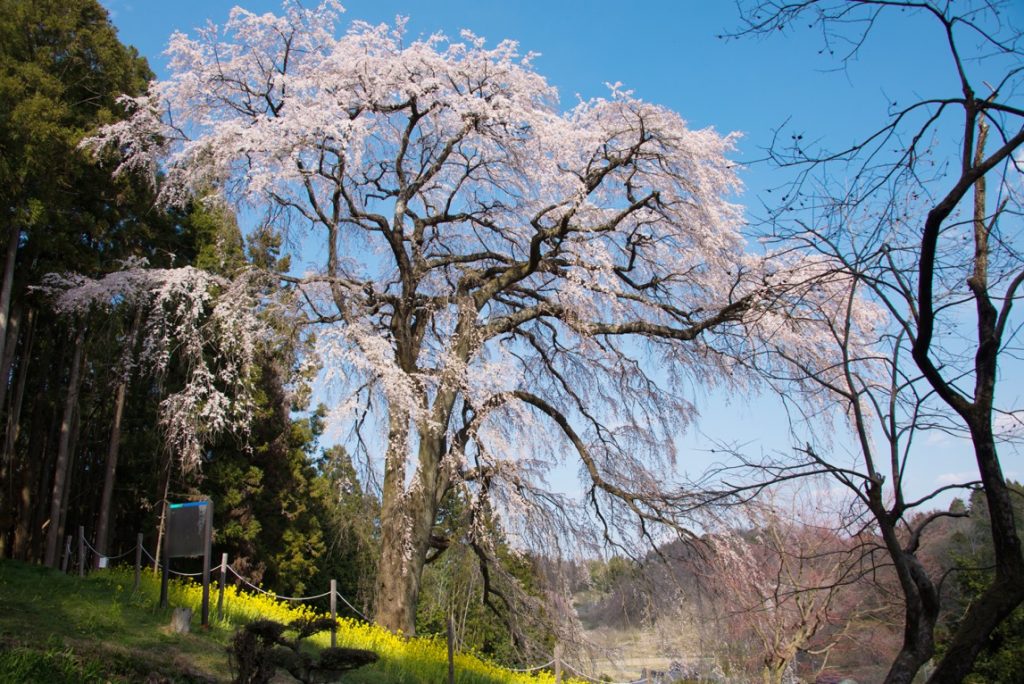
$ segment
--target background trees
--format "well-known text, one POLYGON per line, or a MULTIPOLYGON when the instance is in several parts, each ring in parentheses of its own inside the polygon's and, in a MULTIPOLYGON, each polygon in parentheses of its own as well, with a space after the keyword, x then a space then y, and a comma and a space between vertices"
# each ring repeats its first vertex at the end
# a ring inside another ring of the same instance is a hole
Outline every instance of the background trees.
MULTIPOLYGON (((278 590, 294 590, 326 576, 344 579, 327 559, 359 555, 336 516, 343 499, 331 497, 332 477, 318 464, 318 417, 292 420, 291 408, 305 409, 292 345, 262 348, 256 375, 258 415, 249 438, 222 438, 199 455, 210 464, 203 484, 165 449, 160 403, 181 390, 190 368, 169 356, 162 372, 153 374, 154 332, 161 323, 128 276, 101 298, 104 276, 144 257, 150 267, 135 285, 164 268, 194 265, 220 278, 235 274, 251 260, 262 265, 279 264, 279 238, 266 229, 245 241, 229 209, 196 196, 171 212, 155 207, 154 189, 140 176, 111 177, 111 168, 76 148, 84 135, 124 114, 117 97, 140 92, 152 75, 143 59, 119 42, 105 10, 91 0, 69 2, 3 2, 0 6, 0 187, 7 262, 0 318, 4 320, 0 406, 3 415, 0 466, 0 554, 18 559, 61 561, 64 537, 82 525, 101 554, 115 555, 131 547, 140 530, 153 552, 163 500, 213 492, 218 507, 218 549, 228 550, 249 581, 273 580, 278 590), (58 311, 45 275, 78 274, 66 282, 92 293, 58 311), (262 533, 259 546, 243 554, 243 516, 262 533), (243 502, 249 466, 255 467, 261 495, 243 502), (245 460, 246 468, 234 472, 224 465, 245 460), (47 549, 47 534, 57 543, 47 549)), ((198 322, 208 326, 211 311, 200 306, 198 322)), ((356 596, 354 579, 341 587, 347 596, 356 596)))
MULTIPOLYGON (((0 201, 6 257, 0 294, 0 356, 4 381, 0 383, 0 402, 7 417, 0 479, 4 485, 0 500, 4 522, 0 544, 6 554, 35 558, 47 533, 55 544, 65 526, 69 508, 75 518, 76 473, 103 472, 101 451, 110 423, 107 407, 65 400, 103 382, 93 371, 97 358, 91 351, 117 338, 130 324, 124 320, 74 321, 70 331, 28 286, 38 285, 43 274, 68 269, 94 276, 115 260, 133 255, 150 255, 155 264, 166 263, 168 254, 187 250, 188 241, 164 212, 150 212, 153 198, 146 185, 129 178, 116 179, 75 148, 80 139, 95 126, 112 121, 121 109, 114 102, 121 93, 141 91, 151 74, 144 60, 120 43, 103 10, 94 1, 58 2, 3 2, 0 24, 0 98, 4 103, 0 117, 0 201), (70 373, 77 356, 79 373, 70 373)), ((99 362, 107 367, 115 361, 108 356, 99 362)))
MULTIPOLYGON (((959 621, 969 605, 988 589, 991 583, 995 564, 985 497, 980 491, 973 491, 965 509, 969 518, 961 520, 948 537, 948 543, 943 549, 945 561, 955 567, 954 584, 951 588, 952 604, 944 614, 947 629, 955 633, 959 621)), ((1016 681, 1024 675, 1024 609, 1019 605, 990 635, 981 647, 972 672, 964 681, 970 683, 988 681, 1016 681)), ((1017 519, 1024 508, 1024 490, 1018 482, 1008 482, 1017 519)), ((958 499, 953 506, 965 506, 958 499)))
POLYGON ((847 629, 859 616, 862 609, 867 614, 870 595, 852 585, 863 579, 863 569, 858 561, 857 540, 842 537, 827 524, 818 524, 793 504, 781 505, 777 500, 760 504, 747 514, 747 529, 719 531, 709 539, 710 553, 704 569, 712 598, 707 603, 717 614, 717 623, 725 627, 730 635, 723 645, 734 665, 752 674, 759 671, 763 682, 777 684, 796 668, 798 655, 825 656, 844 636, 847 629))

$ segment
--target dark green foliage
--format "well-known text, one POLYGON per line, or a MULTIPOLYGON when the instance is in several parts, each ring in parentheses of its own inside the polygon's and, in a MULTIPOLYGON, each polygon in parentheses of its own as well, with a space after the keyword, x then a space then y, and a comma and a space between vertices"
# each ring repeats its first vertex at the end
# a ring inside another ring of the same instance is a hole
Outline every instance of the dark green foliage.
MULTIPOLYGON (((121 44, 105 10, 94 0, 0 0, 0 189, 0 243, 18 244, 11 302, 11 322, 6 349, 5 399, 0 410, 8 420, 0 423, 7 444, 0 474, 0 550, 4 555, 38 559, 52 481, 52 461, 67 383, 71 341, 81 325, 87 329, 82 389, 72 430, 67 507, 56 525, 72 531, 78 523, 93 529, 110 433, 113 388, 126 349, 133 347, 127 333, 136 312, 116 306, 77 320, 56 317, 43 295, 33 289, 45 274, 73 272, 95 277, 117 268, 127 257, 144 257, 155 266, 180 265, 191 260, 195 252, 191 230, 181 217, 153 208, 153 190, 146 182, 126 176, 112 179, 111 169, 88 158, 77 146, 85 135, 123 114, 118 96, 141 93, 153 73, 134 49, 121 44)), ((155 416, 160 393, 154 380, 147 387, 133 386, 122 432, 127 448, 121 470, 123 487, 116 496, 114 521, 130 519, 132 529, 121 538, 133 539, 142 522, 152 519, 153 502, 161 497, 155 473, 161 472, 155 416)))
POLYGON ((129 255, 145 256, 161 264, 187 256, 187 241, 166 238, 176 230, 165 213, 152 209, 152 191, 145 182, 126 176, 111 178, 111 168, 97 164, 76 146, 82 138, 100 125, 116 120, 124 111, 116 99, 122 94, 140 94, 153 73, 133 48, 121 44, 105 10, 94 0, 0 0, 0 103, 0 207, 4 238, 14 229, 20 234, 18 278, 22 284, 34 284, 43 273, 72 271, 94 275, 116 268, 116 261, 129 255))
MULTIPOLYGON (((337 580, 338 591, 364 614, 369 615, 371 611, 379 532, 379 503, 373 496, 365 493, 349 456, 343 447, 334 446, 324 450, 318 462, 318 475, 314 483, 313 496, 321 504, 323 513, 320 519, 324 529, 325 553, 315 580, 316 586, 327 587, 331 579, 337 580)), ((338 604, 340 615, 356 616, 343 603, 338 604)))
POLYGON ((233 638, 229 653, 231 664, 236 673, 234 680, 235 684, 267 684, 274 676, 278 668, 284 669, 297 679, 306 684, 313 682, 332 681, 343 672, 368 665, 378 660, 377 654, 367 650, 343 648, 327 648, 315 654, 302 649, 302 640, 320 632, 330 630, 335 623, 328 618, 313 618, 294 621, 287 626, 271 620, 257 620, 241 628, 233 638), (295 633, 295 637, 290 639, 284 635, 289 631, 295 633))
MULTIPOLYGON (((974 491, 967 505, 969 519, 953 534, 949 551, 955 562, 954 606, 947 628, 949 633, 955 631, 957 622, 968 606, 984 592, 992 582, 994 559, 988 517, 988 508, 983 492, 974 491)), ((975 663, 973 671, 964 681, 970 684, 995 684, 1024 681, 1024 606, 1019 606, 994 631, 985 643, 975 663)), ((1024 486, 1014 482, 1008 482, 1017 520, 1024 519, 1024 486)), ((962 508, 964 504, 957 500, 953 505, 962 508)), ((940 644, 940 655, 943 650, 940 644)))
POLYGON ((246 265, 244 240, 235 216, 231 210, 211 199, 194 201, 184 220, 199 246, 193 264, 197 268, 222 275, 230 276, 246 265))
MULTIPOLYGON (((288 414, 289 400, 279 359, 267 353, 261 360, 257 384, 258 411, 245 444, 234 438, 225 438, 208 450, 201 490, 215 501, 216 549, 228 552, 232 565, 255 582, 261 582, 281 593, 302 594, 312 587, 310 581, 317 573, 326 548, 321 522, 323 504, 314 491, 316 472, 311 463, 311 452, 315 448, 319 427, 315 418, 293 419, 288 414)), ((320 585, 316 594, 326 589, 320 585)))
POLYGON ((500 663, 515 667, 525 666, 552 652, 554 638, 544 615, 543 602, 536 601, 541 595, 539 576, 531 558, 516 553, 505 543, 498 521, 489 517, 487 524, 491 539, 474 549, 470 543, 465 503, 452 491, 440 506, 439 521, 435 528, 439 549, 424 569, 416 618, 417 634, 447 635, 447 619, 451 616, 457 649, 481 654, 500 663), (488 559, 485 577, 480 554, 488 559))

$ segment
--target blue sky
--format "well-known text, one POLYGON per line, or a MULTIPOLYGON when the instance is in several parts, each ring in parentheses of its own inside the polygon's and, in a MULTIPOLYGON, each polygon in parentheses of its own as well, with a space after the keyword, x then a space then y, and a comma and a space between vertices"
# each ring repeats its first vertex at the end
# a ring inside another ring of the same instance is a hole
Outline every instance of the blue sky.
MULTIPOLYGON (((642 2, 567 0, 351 0, 343 19, 391 23, 396 15, 408 16, 412 36, 441 31, 453 37, 465 27, 494 43, 507 37, 519 41, 522 50, 542 53, 535 68, 560 90, 563 103, 571 106, 577 94, 586 97, 606 94, 605 82, 620 82, 644 99, 671 107, 682 114, 694 127, 712 126, 721 131, 744 131, 741 159, 754 159, 774 128, 790 117, 800 125, 842 143, 877 120, 878 107, 884 110, 887 94, 896 94, 910 86, 924 94, 949 74, 934 63, 943 38, 937 31, 917 32, 912 24, 889 24, 845 72, 835 73, 836 60, 820 51, 819 35, 807 30, 768 40, 723 40, 716 37, 735 28, 739 16, 729 0, 657 0, 642 2)), ((164 73, 161 53, 172 30, 189 31, 210 19, 221 24, 236 3, 256 12, 279 10, 279 0, 251 0, 241 3, 219 0, 180 0, 171 4, 149 0, 101 0, 112 14, 122 40, 138 47, 160 76, 164 73)))
MULTIPOLYGON (((736 28, 739 19, 733 3, 725 0, 655 0, 644 2, 559 0, 349 0, 342 21, 392 22, 396 15, 408 16, 412 37, 440 31, 455 37, 463 27, 487 38, 491 44, 507 37, 519 41, 522 50, 541 53, 534 66, 559 90, 563 104, 571 107, 577 94, 585 98, 607 94, 606 82, 620 82, 641 98, 678 110, 691 126, 744 133, 736 159, 744 164, 759 159, 775 128, 790 118, 793 127, 833 147, 847 144, 882 121, 889 101, 956 92, 938 28, 901 18, 886 24, 843 71, 833 56, 821 53, 820 34, 805 29, 766 39, 723 40, 717 37, 736 28)), ((279 10, 279 0, 249 0, 239 3, 221 0, 100 0, 108 8, 124 42, 137 46, 160 77, 165 73, 162 51, 172 30, 188 31, 210 20, 222 24, 234 3, 256 12, 279 10)), ((785 415, 774 400, 709 396, 695 398, 703 408, 699 431, 710 438, 748 444, 751 451, 786 449, 789 442, 785 415)), ((966 444, 946 438, 922 445, 913 490, 924 492, 954 473, 968 472, 974 467, 966 444)), ((742 173, 748 190, 738 200, 753 208, 778 179, 767 166, 754 163, 742 173)), ((691 467, 710 462, 709 439, 695 433, 684 439, 691 467)), ((1004 469, 1019 478, 1019 453, 1004 448, 1004 469)), ((1024 2, 1008 10, 1010 21, 1024 26, 1024 2)))

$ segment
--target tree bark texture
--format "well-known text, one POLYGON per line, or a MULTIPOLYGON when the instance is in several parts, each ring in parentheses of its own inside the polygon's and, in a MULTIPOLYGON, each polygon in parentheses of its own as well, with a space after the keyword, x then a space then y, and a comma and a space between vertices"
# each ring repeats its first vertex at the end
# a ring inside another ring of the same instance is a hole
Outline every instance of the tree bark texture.
POLYGON ((15 464, 15 447, 20 431, 22 410, 29 371, 34 340, 36 312, 33 308, 28 310, 20 355, 16 370, 16 376, 14 392, 7 414, 3 443, 0 449, 0 458, 12 464, 12 484, 17 490, 15 505, 16 519, 13 537, 12 557, 24 559, 28 546, 32 516, 32 486, 35 481, 32 475, 38 470, 37 464, 23 459, 15 464))
MULTIPOLYGON (((128 368, 122 368, 120 377, 115 393, 115 402, 107 456, 105 464, 103 486, 98 517, 96 537, 99 554, 107 555, 110 517, 121 437, 121 428, 128 384, 128 368)), ((132 346, 141 323, 141 309, 136 312, 127 342, 128 347, 132 346)), ((97 555, 96 561, 97 567, 101 559, 97 555)))
POLYGON ((389 431, 389 453, 385 468, 381 515, 381 554, 378 567, 376 613, 375 622, 393 631, 409 636, 415 635, 415 618, 422 573, 438 508, 441 479, 438 466, 441 459, 442 440, 421 432, 417 469, 410 483, 406 485, 406 458, 408 423, 402 415, 392 419, 389 431))
POLYGON ((70 460, 69 448, 72 429, 72 424, 80 386, 81 364, 84 351, 85 328, 83 323, 78 329, 75 340, 75 344, 63 416, 61 423, 57 455, 54 469, 53 484, 49 512, 49 523, 47 531, 44 558, 44 564, 50 567, 56 567, 59 560, 59 538, 60 517, 63 506, 63 498, 70 460))
MULTIPOLYGON (((8 232, 4 266, 2 286, 0 286, 0 359, 4 359, 12 291, 18 244, 20 240, 20 228, 13 222, 8 232)), ((2 398, 0 398, 0 405, 2 405, 2 398)))
MULTIPOLYGON (((117 387, 115 395, 115 403, 108 452, 105 464, 103 485, 97 524, 97 548, 100 554, 106 555, 108 551, 107 547, 110 513, 118 459, 121 434, 121 425, 124 409, 127 386, 127 380, 122 380, 117 387)), ((97 555, 96 561, 97 567, 101 559, 97 555)))

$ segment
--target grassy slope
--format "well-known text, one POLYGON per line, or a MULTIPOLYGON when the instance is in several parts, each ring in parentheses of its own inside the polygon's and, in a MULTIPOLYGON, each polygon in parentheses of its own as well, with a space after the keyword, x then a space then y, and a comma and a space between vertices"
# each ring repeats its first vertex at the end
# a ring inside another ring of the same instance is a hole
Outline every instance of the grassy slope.
MULTIPOLYGON (((131 571, 99 571, 82 580, 37 566, 0 560, 0 682, 44 682, 51 683, 165 681, 188 683, 231 681, 225 649, 237 625, 259 616, 287 622, 298 616, 291 608, 267 599, 229 591, 225 601, 225 621, 214 621, 209 631, 195 627, 192 635, 171 634, 167 628, 172 610, 157 608, 158 579, 145 572, 140 592, 133 592, 131 571)), ((447 668, 444 645, 429 639, 404 640, 372 626, 344 620, 338 635, 339 646, 373 649, 382 658, 377 664, 349 673, 343 681, 358 684, 435 684, 446 680, 447 668)), ((512 673, 463 653, 456 657, 457 684, 545 684, 554 681, 549 672, 533 677, 512 673)), ((199 590, 197 586, 172 583, 170 605, 187 605, 198 612, 199 590)))
POLYGON ((23 681, 143 681, 153 674, 183 682, 227 682, 225 646, 230 636, 227 626, 215 627, 207 633, 183 635, 169 634, 170 609, 160 610, 146 593, 132 593, 131 579, 122 575, 99 573, 83 580, 37 566, 9 561, 0 562, 0 669, 0 680, 15 681, 19 675, 23 681))

